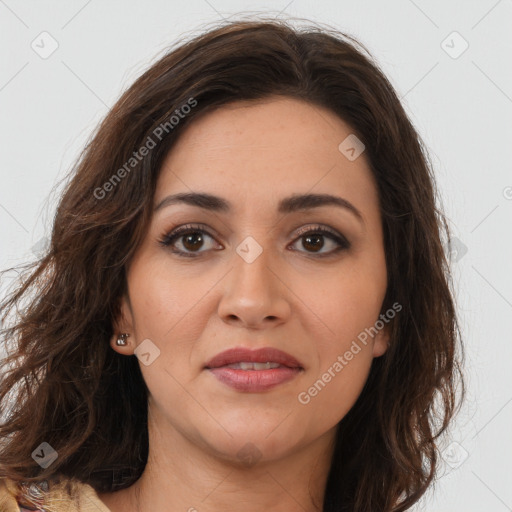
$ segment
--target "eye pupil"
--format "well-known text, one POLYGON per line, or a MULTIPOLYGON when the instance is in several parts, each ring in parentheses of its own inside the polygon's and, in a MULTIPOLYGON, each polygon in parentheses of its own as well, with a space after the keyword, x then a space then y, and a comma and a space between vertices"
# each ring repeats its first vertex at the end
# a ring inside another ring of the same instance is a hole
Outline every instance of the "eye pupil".
MULTIPOLYGON (((316 245, 314 242, 312 245, 314 246, 313 249, 315 251, 322 249, 324 245, 323 237, 322 235, 318 235, 312 234, 314 235, 308 235, 304 237, 304 241, 305 240, 307 244, 311 244, 311 241, 311 240, 315 240, 317 241, 316 245), (318 244, 319 239, 320 243, 318 244)), ((305 243, 304 245, 303 243, 304 247, 306 247, 305 243)))
POLYGON ((184 239, 183 245, 185 246, 187 250, 191 250, 195 249, 200 248, 203 242, 203 239, 201 234, 197 232, 196 233, 192 233, 188 234, 183 237, 184 239), (188 245, 192 239, 191 246, 188 246, 188 245), (196 243, 193 242, 195 239, 196 243))

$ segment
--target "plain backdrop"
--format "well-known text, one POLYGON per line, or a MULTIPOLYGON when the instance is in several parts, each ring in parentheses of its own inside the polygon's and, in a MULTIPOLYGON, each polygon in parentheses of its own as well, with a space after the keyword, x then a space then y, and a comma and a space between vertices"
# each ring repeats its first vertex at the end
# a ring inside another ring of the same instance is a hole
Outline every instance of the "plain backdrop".
MULTIPOLYGON (((429 149, 446 213, 455 237, 451 247, 458 308, 466 349, 467 400, 445 444, 441 479, 415 510, 433 512, 512 511, 512 389, 510 320, 512 316, 512 118, 512 0, 457 1, 395 0, 389 2, 332 0, 287 0, 271 1, 225 0, 152 1, 101 0, 0 0, 0 270, 35 259, 44 247, 58 196, 48 194, 73 164, 93 129, 120 95, 176 38, 201 32, 208 23, 237 16, 264 13, 285 19, 296 17, 326 23, 358 38, 371 52, 396 89, 412 121, 429 149)), ((1 284, 4 291, 15 273, 7 274, 1 284)))

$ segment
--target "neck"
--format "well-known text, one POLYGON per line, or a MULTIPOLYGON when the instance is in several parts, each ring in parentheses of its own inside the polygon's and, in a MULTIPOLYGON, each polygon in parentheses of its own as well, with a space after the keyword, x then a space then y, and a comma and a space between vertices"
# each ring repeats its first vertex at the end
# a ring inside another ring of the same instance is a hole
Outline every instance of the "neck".
POLYGON ((100 499, 114 512, 147 512, 155 510, 198 512, 216 512, 233 509, 243 503, 244 512, 318 512, 322 510, 324 493, 332 456, 335 428, 307 445, 299 447, 284 456, 274 459, 263 456, 255 463, 251 461, 251 450, 257 451, 254 445, 246 444, 249 458, 232 460, 214 451, 209 445, 200 446, 196 439, 192 441, 167 422, 157 421, 151 413, 148 419, 149 441, 149 452, 147 464, 141 476, 131 487, 111 494, 100 495, 100 499))

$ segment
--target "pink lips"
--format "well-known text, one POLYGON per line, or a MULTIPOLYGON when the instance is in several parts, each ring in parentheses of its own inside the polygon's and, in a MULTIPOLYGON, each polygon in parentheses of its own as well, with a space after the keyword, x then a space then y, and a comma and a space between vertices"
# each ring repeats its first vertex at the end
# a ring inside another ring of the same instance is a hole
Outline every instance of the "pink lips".
POLYGON ((258 392, 267 390, 292 379, 303 370, 302 364, 290 355, 280 350, 270 347, 252 350, 242 347, 227 350, 217 355, 205 364, 205 368, 223 383, 239 391, 250 392, 258 392), (252 369, 234 369, 227 366, 242 362, 247 363, 276 363, 280 365, 276 368, 256 370, 252 369))

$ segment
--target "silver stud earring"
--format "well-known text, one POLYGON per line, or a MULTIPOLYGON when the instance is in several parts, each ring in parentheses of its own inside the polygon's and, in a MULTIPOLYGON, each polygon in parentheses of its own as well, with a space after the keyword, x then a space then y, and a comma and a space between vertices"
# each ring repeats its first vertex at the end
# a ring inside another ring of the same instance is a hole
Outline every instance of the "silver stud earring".
POLYGON ((123 334, 119 334, 118 339, 117 337, 116 344, 119 346, 126 346, 127 344, 126 338, 129 337, 129 334, 125 333, 121 333, 123 334))

